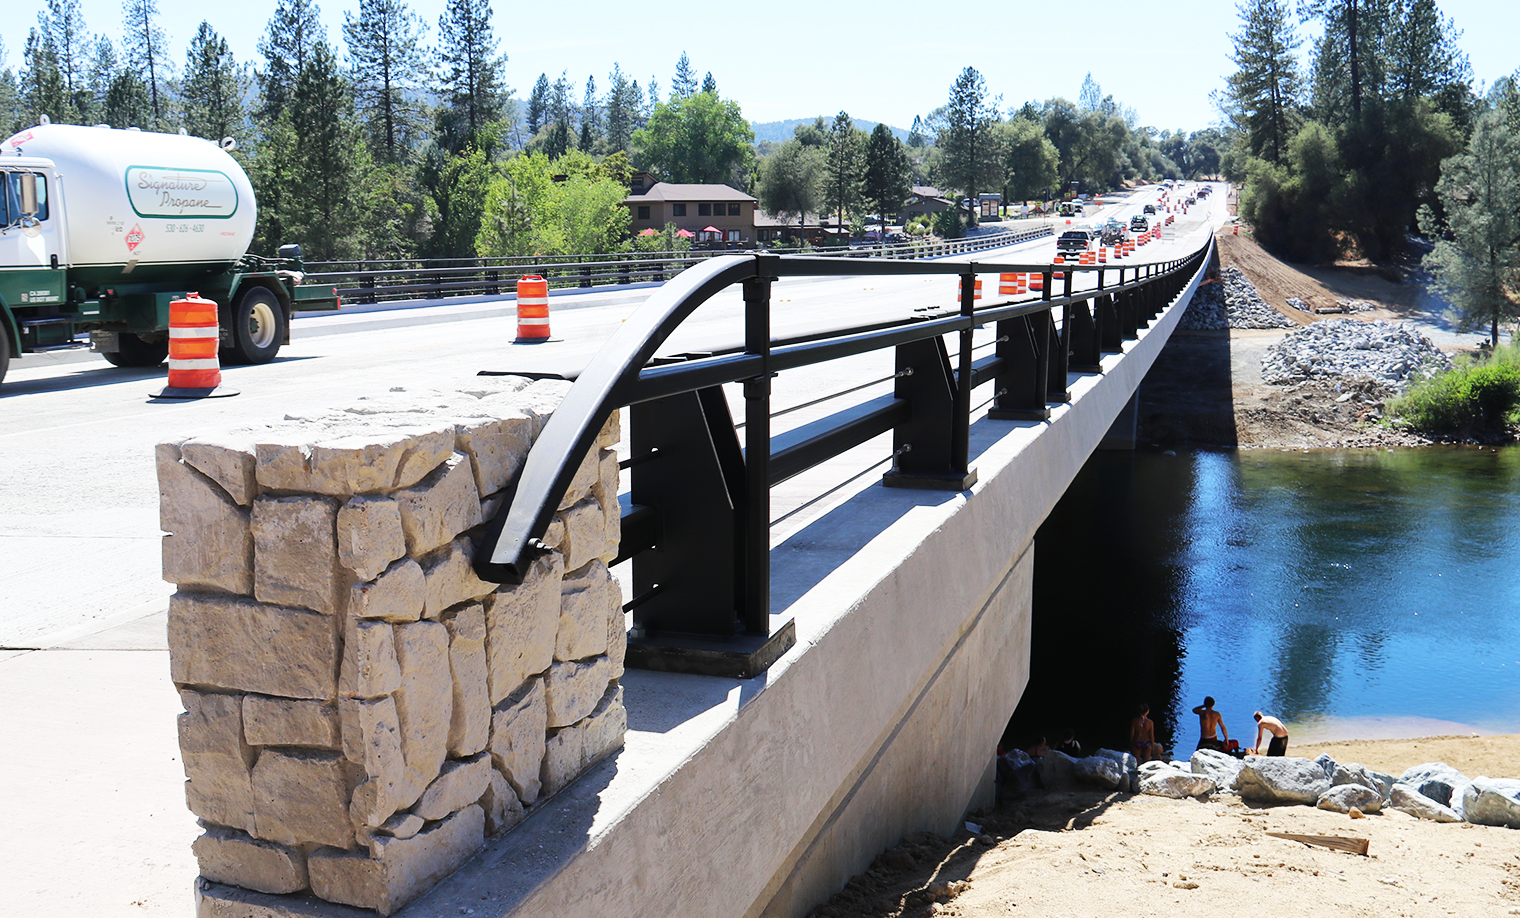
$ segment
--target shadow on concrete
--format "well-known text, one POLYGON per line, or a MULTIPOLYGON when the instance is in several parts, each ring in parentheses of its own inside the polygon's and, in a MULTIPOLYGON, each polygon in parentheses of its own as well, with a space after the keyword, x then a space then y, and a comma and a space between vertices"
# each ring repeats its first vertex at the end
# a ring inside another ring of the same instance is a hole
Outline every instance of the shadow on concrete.
POLYGON ((1175 331, 1139 387, 1138 435, 1140 442, 1163 447, 1187 445, 1233 448, 1238 445, 1232 381, 1232 351, 1229 331, 1175 331))
MULTIPOLYGON (((11 381, 0 384, 0 398, 31 394, 42 394, 120 384, 127 382, 142 381, 148 383, 150 390, 155 382, 161 387, 166 381, 166 370, 164 365, 150 368, 119 368, 105 363, 64 376, 28 381, 11 381)), ((313 356, 278 356, 270 365, 275 365, 317 359, 313 356)), ((237 365, 225 365, 223 369, 243 369, 237 365)), ((180 400, 166 399, 161 401, 167 403, 180 400)))

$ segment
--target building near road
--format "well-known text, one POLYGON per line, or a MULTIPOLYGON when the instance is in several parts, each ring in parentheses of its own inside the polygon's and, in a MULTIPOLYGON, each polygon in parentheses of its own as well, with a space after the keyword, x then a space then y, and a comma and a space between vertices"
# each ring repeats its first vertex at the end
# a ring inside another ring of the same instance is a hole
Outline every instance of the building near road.
POLYGON ((718 184, 682 184, 657 182, 638 193, 631 194, 622 202, 630 209, 630 230, 635 236, 649 229, 662 230, 669 223, 692 234, 701 242, 751 245, 756 239, 756 198, 726 185, 718 184))
POLYGON ((925 214, 935 214, 950 210, 955 207, 954 202, 943 196, 939 189, 931 186, 914 186, 910 197, 903 203, 898 216, 898 222, 906 222, 925 214))

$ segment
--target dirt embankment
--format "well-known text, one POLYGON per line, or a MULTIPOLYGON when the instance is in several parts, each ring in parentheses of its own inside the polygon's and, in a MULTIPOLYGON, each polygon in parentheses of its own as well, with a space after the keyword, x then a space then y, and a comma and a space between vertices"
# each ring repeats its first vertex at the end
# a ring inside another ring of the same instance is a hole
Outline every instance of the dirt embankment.
MULTIPOLYGON (((879 856, 870 868, 809 914, 822 918, 984 918, 1045 915, 1210 918, 1222 914, 1266 913, 1317 918, 1432 918, 1520 915, 1520 834, 1514 829, 1424 822, 1394 810, 1360 819, 1304 806, 1255 807, 1229 795, 1201 801, 1080 791, 1039 791, 972 817, 983 833, 958 832, 952 839, 921 832, 879 856), (1270 832, 1367 838, 1370 852, 1362 857, 1268 836, 1270 832)), ((1357 761, 1397 774, 1412 765, 1442 759, 1470 776, 1512 772, 1520 758, 1520 735, 1337 743, 1291 749, 1291 754, 1313 756, 1326 751, 1340 761, 1357 761)))
MULTIPOLYGON (((1177 331, 1140 389, 1140 438, 1150 444, 1293 449, 1409 446, 1428 444, 1428 439, 1379 424, 1393 389, 1363 380, 1313 378, 1288 385, 1268 385, 1262 380, 1261 365, 1266 349, 1291 331, 1272 329, 1237 329, 1226 331, 1177 331)), ((1331 318, 1359 321, 1411 319, 1419 314, 1424 294, 1418 286, 1404 282, 1399 271, 1364 265, 1317 267, 1289 265, 1266 253, 1249 235, 1219 235, 1220 264, 1240 268, 1265 302, 1299 326, 1331 318), (1345 315, 1320 315, 1290 306, 1289 298, 1301 299, 1312 311, 1352 300, 1374 304, 1372 309, 1345 315)))

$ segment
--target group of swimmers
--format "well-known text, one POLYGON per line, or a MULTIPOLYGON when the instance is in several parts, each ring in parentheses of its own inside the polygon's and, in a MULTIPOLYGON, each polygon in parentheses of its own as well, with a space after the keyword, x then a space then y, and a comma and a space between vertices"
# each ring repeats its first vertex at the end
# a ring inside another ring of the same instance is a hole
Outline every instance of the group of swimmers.
MULTIPOLYGON (((1288 730, 1281 720, 1256 710, 1253 715, 1257 728, 1255 746, 1246 750, 1240 750, 1238 742, 1230 740, 1221 715, 1214 709, 1215 699, 1211 696, 1206 696, 1202 705, 1195 707, 1192 712, 1200 718, 1200 739, 1196 748, 1213 750, 1235 755, 1258 754, 1265 735, 1270 734, 1271 738, 1264 754, 1268 756, 1285 756, 1288 742, 1288 730)), ((1130 750, 1141 763, 1166 759, 1164 748, 1156 740, 1154 722, 1148 717, 1149 707, 1142 702, 1130 726, 1130 750)))

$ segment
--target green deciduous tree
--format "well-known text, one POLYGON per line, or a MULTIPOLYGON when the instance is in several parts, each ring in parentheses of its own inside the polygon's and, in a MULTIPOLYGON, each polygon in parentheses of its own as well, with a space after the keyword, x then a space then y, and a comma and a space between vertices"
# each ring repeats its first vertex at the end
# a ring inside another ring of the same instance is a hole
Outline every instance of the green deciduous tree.
POLYGON ((788 221, 797 220, 804 233, 807 215, 818 213, 824 202, 823 190, 826 168, 825 155, 821 147, 808 146, 795 139, 782 143, 761 165, 757 185, 757 198, 764 209, 788 221))
POLYGON ((1337 245, 1334 235, 1336 221, 1331 202, 1342 180, 1334 139, 1327 128, 1314 121, 1306 121, 1290 141, 1282 164, 1254 157, 1249 160, 1247 185, 1241 199, 1241 216, 1255 227, 1255 233, 1263 244, 1296 261, 1312 262, 1335 254, 1337 245))
POLYGON ((1041 125, 1027 118, 1017 117, 1009 122, 1001 122, 995 126, 1002 155, 1002 182, 1006 199, 1012 201, 1039 199, 1051 190, 1057 180, 1059 156, 1054 145, 1045 135, 1041 125))
POLYGON ((189 134, 216 141, 226 137, 243 138, 246 115, 242 103, 246 81, 225 40, 202 20, 188 50, 181 90, 184 126, 189 134))
POLYGON ((450 154, 436 148, 424 157, 421 171, 423 184, 432 199, 436 216, 431 234, 423 246, 423 254, 428 257, 474 257, 477 236, 480 230, 487 193, 493 174, 489 159, 482 150, 470 147, 458 154, 450 154))
POLYGON ((736 102, 725 100, 711 93, 697 93, 688 97, 677 97, 666 103, 658 103, 646 126, 634 134, 633 144, 639 155, 637 161, 664 181, 692 183, 728 183, 739 189, 745 186, 753 159, 753 131, 736 102))
POLYGON ((628 190, 619 177, 581 151, 574 151, 553 162, 543 152, 517 156, 502 165, 500 172, 490 183, 476 246, 481 256, 528 255, 580 255, 617 251, 625 247, 630 213, 622 202, 628 190))
POLYGON ((374 158, 383 164, 403 162, 418 142, 422 121, 422 110, 417 98, 427 76, 422 43, 425 24, 402 0, 360 0, 358 18, 346 12, 343 30, 349 58, 356 106, 364 118, 374 158))
POLYGON ((1227 78, 1228 113, 1233 115, 1237 128, 1243 132, 1250 152, 1274 162, 1282 160, 1288 142, 1301 122, 1299 111, 1302 80, 1297 54, 1301 43, 1292 19, 1288 0, 1248 0, 1239 7, 1242 24, 1240 31, 1230 35, 1233 46, 1232 61, 1238 70, 1227 78))
MULTIPOLYGON (((1520 141, 1500 111, 1491 111, 1479 116, 1467 149, 1443 162, 1437 191, 1446 214, 1445 228, 1424 260, 1433 275, 1436 289, 1448 298, 1459 322, 1466 328, 1489 326, 1490 340, 1497 343, 1500 322, 1515 317, 1520 286, 1520 172, 1520 141)), ((1432 233, 1442 230, 1429 207, 1421 212, 1421 226, 1432 233)))

